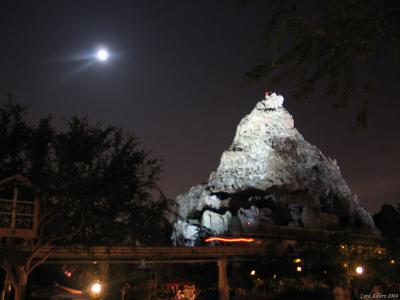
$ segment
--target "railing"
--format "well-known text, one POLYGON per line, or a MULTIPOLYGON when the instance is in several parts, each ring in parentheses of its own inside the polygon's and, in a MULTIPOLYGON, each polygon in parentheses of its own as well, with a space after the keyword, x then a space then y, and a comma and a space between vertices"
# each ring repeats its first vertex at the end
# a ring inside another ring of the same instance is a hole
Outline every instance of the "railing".
POLYGON ((21 238, 30 239, 35 238, 37 232, 39 213, 39 203, 38 199, 34 199, 34 201, 24 201, 17 199, 18 191, 19 190, 15 189, 14 194, 14 199, 0 199, 0 236, 17 237, 21 238))
POLYGON ((36 257, 43 257, 50 253, 47 263, 52 263, 62 261, 87 262, 98 262, 103 261, 114 262, 138 261, 142 260, 163 261, 184 261, 191 260, 195 261, 202 260, 207 260, 214 261, 222 257, 253 257, 267 255, 267 250, 264 246, 258 245, 252 246, 227 246, 205 247, 110 247, 96 247, 88 248, 80 247, 60 248, 44 247, 37 252, 36 257))
POLYGON ((374 246, 378 246, 384 243, 387 239, 382 237, 379 235, 357 233, 347 230, 323 230, 317 229, 295 228, 291 228, 280 226, 270 226, 272 227, 263 228, 263 231, 259 233, 240 234, 241 236, 261 239, 276 240, 312 241, 324 243, 343 243, 357 245, 374 246))

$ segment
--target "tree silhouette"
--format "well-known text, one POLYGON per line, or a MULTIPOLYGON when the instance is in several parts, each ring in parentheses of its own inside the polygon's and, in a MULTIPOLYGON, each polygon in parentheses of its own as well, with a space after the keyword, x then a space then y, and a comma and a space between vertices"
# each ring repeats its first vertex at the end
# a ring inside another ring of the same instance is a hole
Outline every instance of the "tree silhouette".
POLYGON ((399 79, 398 68, 400 49, 400 2, 393 0, 344 0, 310 1, 287 0, 272 2, 270 9, 272 13, 266 30, 265 39, 266 54, 259 64, 255 65, 246 75, 247 79, 254 80, 266 77, 272 89, 281 88, 283 81, 294 97, 304 98, 316 91, 334 99, 334 107, 341 109, 346 107, 351 99, 356 96, 362 100, 359 104, 359 111, 357 117, 358 125, 366 126, 366 117, 373 87, 371 83, 371 76, 377 69, 377 65, 383 65, 388 78, 399 79))
POLYGON ((29 240, 7 237, 1 237, 0 260, 1 267, 6 271, 6 279, 14 288, 16 300, 23 299, 29 274, 37 267, 58 247, 74 244, 94 245, 150 244, 168 242, 168 223, 164 215, 170 203, 161 192, 159 198, 153 199, 158 190, 157 182, 160 171, 160 162, 142 149, 136 137, 130 133, 116 127, 99 124, 91 125, 86 118, 74 117, 66 121, 65 130, 58 130, 53 124, 52 117, 41 118, 36 125, 31 125, 27 120, 25 107, 9 102, 0 108, 0 178, 5 178, 19 173, 31 180, 36 194, 40 201, 40 220, 37 238, 29 240), (51 249, 44 257, 37 257, 37 253, 44 247, 51 249))

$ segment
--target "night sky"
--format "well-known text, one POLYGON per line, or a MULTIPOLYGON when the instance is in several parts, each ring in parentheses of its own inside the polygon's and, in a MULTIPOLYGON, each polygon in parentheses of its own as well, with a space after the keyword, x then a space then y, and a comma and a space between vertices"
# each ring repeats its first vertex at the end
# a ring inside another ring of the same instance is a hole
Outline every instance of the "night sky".
MULTIPOLYGON (((12 94, 17 101, 30 106, 30 119, 33 121, 52 112, 60 127, 63 123, 62 119, 75 115, 88 115, 91 121, 104 121, 134 132, 140 139, 144 147, 163 160, 164 171, 160 185, 169 198, 184 193, 193 185, 206 181, 209 175, 218 165, 221 154, 231 143, 238 123, 245 114, 249 113, 268 88, 268 81, 264 80, 249 86, 244 84, 244 74, 264 55, 263 35, 270 11, 268 1, 251 1, 244 7, 239 0, 218 1, 0 1, 0 95, 2 102, 7 100, 7 94, 12 94), (98 45, 106 45, 114 55, 106 64, 95 63, 88 66, 88 59, 79 59, 91 54, 98 45)), ((385 72, 383 61, 369 76, 376 83, 378 88, 370 104, 367 129, 354 128, 356 107, 351 107, 344 112, 334 110, 324 96, 315 96, 306 101, 296 101, 290 98, 290 84, 284 82, 276 92, 286 97, 285 106, 294 117, 296 126, 307 140, 321 149, 325 155, 336 158, 346 180, 368 209, 375 213, 384 202, 400 203, 400 127, 399 123, 400 109, 395 80, 385 72)))

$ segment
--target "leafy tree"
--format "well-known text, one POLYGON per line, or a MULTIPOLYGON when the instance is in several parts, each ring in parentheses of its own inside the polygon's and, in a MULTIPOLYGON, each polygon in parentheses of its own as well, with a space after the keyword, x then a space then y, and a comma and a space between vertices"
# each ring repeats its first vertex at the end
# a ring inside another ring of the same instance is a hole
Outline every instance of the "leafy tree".
POLYGON ((142 149, 137 139, 130 133, 116 127, 99 124, 91 125, 86 118, 74 117, 66 121, 65 130, 56 130, 51 117, 41 118, 35 126, 27 122, 25 107, 10 102, 0 108, 0 179, 16 174, 21 174, 30 179, 40 202, 40 221, 37 238, 28 240, 6 237, 0 238, 1 243, 0 264, 6 273, 6 279, 14 288, 16 300, 23 299, 29 274, 37 267, 46 260, 53 250, 61 246, 80 244, 92 245, 150 244, 167 242, 168 223, 164 215, 170 202, 160 193, 159 199, 153 199, 158 189, 157 182, 160 171, 160 162, 142 149), (37 252, 47 246, 52 250, 44 257, 38 257, 37 252))
POLYGON ((400 210, 389 204, 384 204, 381 208, 381 210, 373 216, 374 221, 376 226, 381 232, 382 236, 387 238, 383 245, 387 250, 388 257, 387 261, 383 263, 377 264, 377 269, 379 270, 381 278, 386 278, 389 283, 391 278, 399 278, 400 272, 400 268, 398 263, 398 259, 400 256, 400 210), (389 264, 388 261, 389 259, 394 262, 389 264))
POLYGON ((400 212, 396 208, 389 204, 384 204, 381 208, 381 210, 373 216, 374 221, 376 226, 381 232, 383 236, 395 237, 400 238, 400 212))
POLYGON ((272 2, 271 9, 272 13, 267 28, 265 36, 266 55, 259 64, 253 67, 245 76, 249 79, 254 80, 263 77, 267 77, 272 88, 280 88, 283 81, 290 86, 289 90, 296 97, 305 97, 316 91, 322 92, 335 99, 334 107, 341 109, 346 107, 350 99, 357 93, 364 100, 360 103, 357 119, 359 125, 366 125, 366 118, 368 105, 373 87, 369 81, 368 74, 374 73, 378 64, 383 64, 389 74, 391 73, 394 79, 398 80, 398 62, 400 51, 400 2, 395 0, 343 0, 309 1, 287 0, 272 2))

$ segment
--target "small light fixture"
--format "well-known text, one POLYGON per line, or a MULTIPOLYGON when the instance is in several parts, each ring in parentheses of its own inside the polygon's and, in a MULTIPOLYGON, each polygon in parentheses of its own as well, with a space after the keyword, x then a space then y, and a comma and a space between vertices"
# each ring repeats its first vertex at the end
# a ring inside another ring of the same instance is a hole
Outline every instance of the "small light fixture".
POLYGON ((357 266, 355 270, 358 275, 362 275, 364 272, 365 271, 363 267, 361 266, 357 266))
POLYGON ((255 270, 252 270, 250 273, 251 276, 255 276, 256 272, 255 270))
POLYGON ((297 266, 296 269, 297 272, 302 272, 302 267, 301 266, 297 266))
POLYGON ((390 262, 390 264, 394 265, 396 263, 394 259, 391 259, 390 262))
POLYGON ((71 278, 72 276, 72 272, 71 272, 67 270, 64 272, 64 274, 67 278, 71 278))
POLYGON ((302 259, 300 258, 296 258, 295 260, 294 258, 294 263, 301 263, 302 261, 302 259))
POLYGON ((98 282, 94 283, 93 283, 91 287, 91 292, 94 294, 98 294, 100 293, 102 288, 100 283, 98 282))

